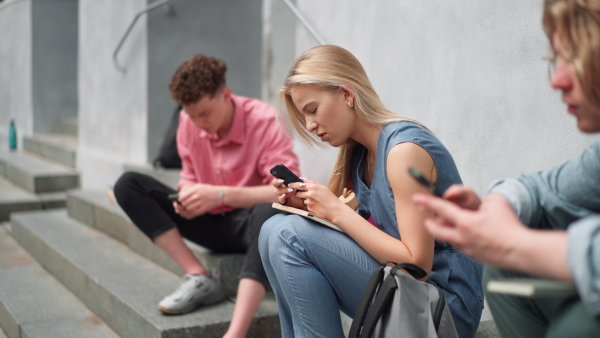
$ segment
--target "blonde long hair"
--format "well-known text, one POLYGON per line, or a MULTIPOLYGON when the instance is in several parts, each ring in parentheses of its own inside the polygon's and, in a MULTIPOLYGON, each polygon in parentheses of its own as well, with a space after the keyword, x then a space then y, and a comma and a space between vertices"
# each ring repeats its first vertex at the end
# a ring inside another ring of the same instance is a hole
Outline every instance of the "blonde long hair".
MULTIPOLYGON (((544 7, 543 24, 545 32, 551 43, 554 33, 560 35, 562 47, 561 54, 574 70, 583 88, 585 94, 596 107, 600 107, 600 1, 596 0, 545 0, 544 7)), ((553 49, 551 53, 551 59, 555 60, 556 54, 553 49)))
MULTIPOLYGON (((290 128, 309 146, 323 146, 314 135, 306 129, 306 121, 303 114, 296 108, 291 97, 291 88, 297 84, 313 84, 325 89, 335 91, 342 87, 354 93, 354 110, 357 115, 359 123, 365 123, 380 127, 390 122, 397 121, 409 121, 422 125, 416 120, 396 114, 386 108, 375 91, 364 69, 358 60, 348 51, 342 47, 331 45, 321 45, 310 49, 303 53, 294 63, 286 79, 280 88, 279 95, 280 102, 284 102, 287 113, 287 119, 293 128, 290 128)), ((344 144, 340 146, 337 160, 327 186, 339 196, 350 180, 350 160, 357 142, 349 140, 344 144)))

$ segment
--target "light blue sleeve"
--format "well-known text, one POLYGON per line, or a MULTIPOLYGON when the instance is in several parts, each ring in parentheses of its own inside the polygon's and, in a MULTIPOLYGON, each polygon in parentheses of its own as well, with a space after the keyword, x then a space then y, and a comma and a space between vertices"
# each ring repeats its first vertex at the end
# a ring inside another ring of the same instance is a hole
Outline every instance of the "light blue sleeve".
POLYGON ((581 219, 570 226, 568 230, 568 258, 569 266, 582 302, 593 316, 600 316, 600 215, 595 215, 581 219))
POLYGON ((513 178, 495 181, 489 188, 489 193, 497 193, 503 195, 507 200, 523 224, 538 224, 542 213, 540 208, 538 207, 539 203, 538 195, 535 190, 531 190, 518 179, 513 178))
POLYGON ((498 193, 505 196, 522 222, 531 228, 567 230, 568 238, 568 262, 579 293, 584 304, 593 315, 600 315, 600 141, 597 141, 579 156, 559 166, 553 167, 533 174, 521 175, 515 178, 498 181, 491 186, 489 193, 498 193))
POLYGON ((593 214, 600 213, 600 141, 594 144, 577 157, 561 165, 549 168, 535 173, 517 176, 516 178, 499 181, 493 184, 489 191, 491 193, 499 193, 505 196, 523 223, 532 228, 549 229, 565 229, 573 222, 579 219, 593 214))

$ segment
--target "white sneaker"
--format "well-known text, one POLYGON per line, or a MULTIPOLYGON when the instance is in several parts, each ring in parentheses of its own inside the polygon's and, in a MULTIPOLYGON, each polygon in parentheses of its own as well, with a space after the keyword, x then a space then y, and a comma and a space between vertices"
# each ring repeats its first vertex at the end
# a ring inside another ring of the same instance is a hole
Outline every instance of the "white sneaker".
POLYGON ((204 275, 194 275, 186 274, 183 278, 178 288, 171 294, 162 299, 159 303, 158 309, 162 312, 168 314, 182 314, 193 310, 200 305, 205 305, 217 303, 225 298, 221 291, 217 287, 215 281, 211 277, 204 275))

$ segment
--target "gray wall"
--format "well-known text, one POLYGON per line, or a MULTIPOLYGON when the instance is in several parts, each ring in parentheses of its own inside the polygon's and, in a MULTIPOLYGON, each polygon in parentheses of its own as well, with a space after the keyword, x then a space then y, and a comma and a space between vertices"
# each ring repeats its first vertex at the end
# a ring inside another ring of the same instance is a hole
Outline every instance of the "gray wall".
POLYGON ((56 120, 61 117, 75 117, 77 113, 77 88, 76 84, 77 60, 77 0, 13 0, 0 3, 0 89, 0 135, 6 137, 10 119, 15 119, 19 138, 19 146, 24 135, 52 131, 56 120))
POLYGON ((176 68, 184 61, 199 52, 223 59, 228 65, 228 83, 237 94, 259 98, 261 94, 262 26, 262 2, 258 0, 247 1, 243 0, 204 1, 182 0, 174 1, 173 14, 169 12, 167 6, 159 8, 141 17, 127 39, 118 55, 118 63, 127 69, 124 73, 117 70, 112 62, 112 54, 135 15, 154 1, 138 0, 125 2, 118 0, 81 2, 79 9, 79 136, 78 167, 82 173, 82 184, 84 188, 109 188, 123 171, 123 163, 144 165, 156 155, 175 105, 168 94, 168 84, 176 68))
POLYGON ((140 20, 131 32, 118 57, 119 63, 127 68, 126 74, 118 71, 113 64, 112 54, 119 41, 137 12, 146 7, 147 0, 103 0, 99 1, 80 1, 79 6, 79 67, 78 76, 79 146, 77 160, 77 166, 81 173, 81 183, 84 188, 105 189, 111 187, 122 171, 123 162, 145 162, 147 155, 147 85, 148 81, 147 40, 146 20, 140 20))
POLYGON ((274 105, 277 104, 277 97, 278 89, 287 75, 292 63, 296 56, 295 48, 296 44, 296 18, 282 0, 263 0, 263 73, 262 99, 274 105))
MULTIPOLYGON (((31 40, 31 9, 32 5, 30 0, 6 0, 0 6, 0 135, 3 139, 7 137, 10 119, 14 118, 20 140, 24 134, 30 134, 33 127, 32 86, 32 76, 31 61, 32 55, 31 40)), ((19 147, 21 143, 19 139, 19 147)))
MULTIPOLYGON (((577 130, 574 118, 568 115, 558 93, 549 87, 547 62, 543 60, 549 48, 541 27, 542 1, 478 1, 456 0, 374 2, 347 0, 343 7, 337 2, 327 2, 315 0, 298 0, 299 8, 327 42, 345 47, 355 54, 363 64, 382 100, 393 111, 416 118, 430 127, 452 152, 466 183, 482 193, 494 179, 529 172, 562 162, 577 155, 594 140, 594 136, 584 135, 577 130)), ((296 55, 317 44, 303 27, 298 26, 296 55)), ((302 154, 303 160, 321 164, 319 171, 330 171, 334 158, 314 155, 308 152, 302 154)))
POLYGON ((34 115, 33 126, 33 133, 55 132, 55 124, 59 118, 69 118, 77 116, 77 58, 78 0, 34 0, 32 8, 32 64, 33 86, 32 91, 34 115))
POLYGON ((259 98, 261 94, 262 12, 262 0, 227 0, 213 1, 179 0, 174 3, 173 15, 169 15, 166 8, 161 8, 148 14, 148 156, 151 161, 157 154, 174 108, 176 104, 169 96, 168 85, 173 74, 179 65, 198 52, 224 60, 228 64, 227 82, 235 94, 259 98))

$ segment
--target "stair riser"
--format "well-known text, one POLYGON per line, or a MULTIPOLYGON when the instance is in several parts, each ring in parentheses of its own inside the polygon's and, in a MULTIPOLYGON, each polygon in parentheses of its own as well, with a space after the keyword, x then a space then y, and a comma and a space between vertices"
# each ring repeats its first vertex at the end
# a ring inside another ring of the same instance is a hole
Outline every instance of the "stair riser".
POLYGON ((16 184, 28 191, 35 193, 46 193, 59 192, 77 188, 79 185, 79 179, 77 175, 58 175, 42 176, 44 175, 33 176, 17 168, 7 165, 6 165, 3 175, 16 184))
POLYGON ((70 217, 95 228, 105 233, 115 239, 129 246, 131 249, 177 275, 183 275, 184 271, 165 253, 150 240, 121 212, 102 207, 86 199, 80 198, 73 194, 69 194, 67 198, 67 209, 70 217))
POLYGON ((133 253, 129 249, 97 232, 67 219, 66 214, 42 212, 44 213, 31 213, 14 216, 11 221, 14 239, 49 272, 120 336, 127 337, 174 338, 194 336, 211 337, 220 337, 224 333, 231 315, 232 304, 224 303, 205 308, 201 313, 189 314, 194 317, 201 315, 206 324, 198 324, 198 318, 184 326, 178 323, 187 319, 183 316, 170 319, 159 314, 155 303, 160 299, 159 294, 165 294, 177 283, 177 278, 133 253))
POLYGON ((2 303, 0 303, 0 326, 6 333, 10 337, 20 337, 20 331, 19 324, 15 321, 14 317, 2 303))
POLYGON ((38 210, 43 209, 43 203, 40 201, 15 202, 6 201, 8 202, 0 203, 0 222, 4 222, 10 220, 10 213, 15 212, 25 211, 38 210))
POLYGON ((78 136, 78 126, 77 119, 75 118, 65 118, 67 119, 60 120, 55 124, 54 128, 54 132, 61 134, 65 134, 73 136, 78 136))
POLYGON ((13 236, 21 246, 33 256, 39 263, 76 296, 94 313, 103 320, 116 332, 122 337, 142 338, 147 337, 152 338, 167 337, 136 313, 127 305, 115 297, 94 280, 90 278, 78 267, 71 262, 65 259, 62 255, 24 227, 18 221, 12 220, 13 236))
POLYGON ((23 138, 23 145, 24 149, 31 152, 43 157, 66 165, 74 168, 76 165, 76 152, 74 151, 65 149, 58 146, 41 141, 28 138, 23 138))
MULTIPOLYGON (((110 202, 87 199, 80 196, 76 192, 68 194, 67 201, 67 207, 70 217, 94 227, 127 245, 136 252, 177 275, 183 275, 184 271, 161 249, 150 240, 133 224, 119 207, 114 205, 110 202)), ((204 249, 199 251, 190 243, 193 253, 207 269, 217 271, 225 294, 229 297, 235 296, 237 292, 238 277, 243 261, 243 254, 213 254, 204 249)))

